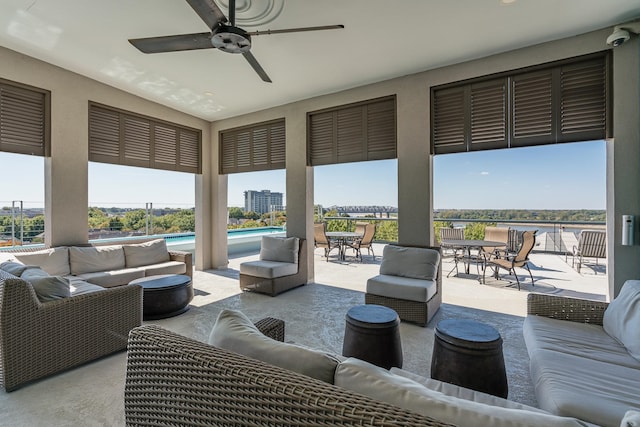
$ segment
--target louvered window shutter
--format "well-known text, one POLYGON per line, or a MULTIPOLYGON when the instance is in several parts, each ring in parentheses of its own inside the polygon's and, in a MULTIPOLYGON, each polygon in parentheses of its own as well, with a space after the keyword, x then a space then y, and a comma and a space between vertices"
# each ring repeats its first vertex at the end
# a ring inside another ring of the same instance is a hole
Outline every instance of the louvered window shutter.
POLYGON ((308 165, 313 166, 351 162, 397 158, 397 136, 396 99, 395 95, 308 113, 307 118, 307 133, 308 165))
POLYGON ((435 91, 432 96, 432 108, 431 112, 432 122, 432 152, 435 154, 441 154, 467 151, 467 137, 468 133, 465 126, 465 110, 468 104, 466 100, 465 91, 465 87, 455 87, 457 88, 446 89, 435 91))
POLYGON ((487 82, 470 85, 470 129, 469 150, 472 151, 501 148, 507 148, 508 144, 508 136, 507 129, 508 119, 507 114, 508 110, 507 93, 507 79, 498 79, 487 82))
POLYGON ((285 141, 285 119, 279 119, 272 121, 254 124, 238 128, 221 131, 219 135, 220 173, 224 174, 281 169, 285 169, 285 141))
POLYGON ((41 156, 49 156, 50 127, 50 92, 20 84, 0 79, 0 151, 41 156))
POLYGON ((89 106, 89 161, 114 164, 193 173, 201 174, 201 131, 166 122, 91 102, 89 106))
POLYGON ((498 77, 479 78, 472 81, 432 88, 432 153, 439 154, 485 149, 517 147, 564 142, 571 142, 603 139, 611 136, 611 102, 608 84, 609 54, 594 54, 589 56, 529 68, 520 72, 505 73, 498 77))

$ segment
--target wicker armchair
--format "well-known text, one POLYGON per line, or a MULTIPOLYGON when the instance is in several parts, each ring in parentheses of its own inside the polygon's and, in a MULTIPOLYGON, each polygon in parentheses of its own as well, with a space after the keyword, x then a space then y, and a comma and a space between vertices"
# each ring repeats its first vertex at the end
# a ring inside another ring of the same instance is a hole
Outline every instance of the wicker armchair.
POLYGON ((591 300, 569 297, 530 293, 527 297, 527 311, 528 315, 536 315, 561 320, 583 323, 588 323, 602 326, 604 313, 609 303, 602 301, 591 300))
POLYGON ((340 387, 191 339, 163 329, 155 325, 134 328, 130 335, 127 358, 127 369, 124 402, 127 426, 299 426, 443 426, 450 425, 349 391, 340 387))
POLYGON ((138 286, 121 286, 49 302, 41 303, 31 285, 25 281, 0 271, 0 385, 7 391, 11 391, 26 383, 76 366, 126 348, 129 330, 142 324, 142 288, 138 286))

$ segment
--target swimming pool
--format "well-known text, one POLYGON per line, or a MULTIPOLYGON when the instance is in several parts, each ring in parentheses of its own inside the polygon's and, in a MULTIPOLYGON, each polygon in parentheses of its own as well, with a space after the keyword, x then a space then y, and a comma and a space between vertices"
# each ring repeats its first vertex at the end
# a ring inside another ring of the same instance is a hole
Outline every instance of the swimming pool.
MULTIPOLYGON (((286 230, 282 227, 261 227, 257 228, 237 229, 227 230, 228 254, 230 255, 259 250, 262 236, 266 235, 281 236, 286 236, 286 230)), ((149 236, 149 238, 164 238, 169 249, 190 252, 195 255, 195 233, 185 233, 177 235, 163 235, 149 236)))

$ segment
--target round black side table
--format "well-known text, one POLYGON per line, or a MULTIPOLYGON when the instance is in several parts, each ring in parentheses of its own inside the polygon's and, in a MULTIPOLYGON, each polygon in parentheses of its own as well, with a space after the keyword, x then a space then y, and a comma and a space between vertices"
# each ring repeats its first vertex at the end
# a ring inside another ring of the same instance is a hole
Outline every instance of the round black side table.
POLYGON ((133 280, 128 284, 137 284, 143 286, 143 320, 153 320, 166 318, 176 316, 188 310, 188 305, 193 298, 194 294, 191 278, 186 275, 169 274, 161 275, 149 276, 133 280))
POLYGON ((467 388, 506 398, 508 394, 508 386, 502 349, 502 339, 498 331, 490 325, 467 319, 447 319, 439 322, 435 329, 435 336, 431 367, 431 377, 435 379, 458 385, 467 388))
POLYGON ((357 358, 387 369, 394 367, 402 367, 403 359, 401 341, 399 330, 400 319, 394 310, 380 305, 365 305, 353 306, 346 314, 346 325, 343 346, 343 356, 357 358))

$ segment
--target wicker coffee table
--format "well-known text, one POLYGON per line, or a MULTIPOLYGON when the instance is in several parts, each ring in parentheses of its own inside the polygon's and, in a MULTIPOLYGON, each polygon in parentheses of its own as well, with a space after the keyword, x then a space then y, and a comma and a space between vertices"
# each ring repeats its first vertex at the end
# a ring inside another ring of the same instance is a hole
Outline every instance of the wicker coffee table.
POLYGON ((193 298, 193 289, 191 278, 185 275, 168 274, 166 275, 156 275, 133 280, 130 284, 137 284, 143 286, 143 320, 150 320, 161 319, 176 316, 188 310, 188 305, 193 298))

